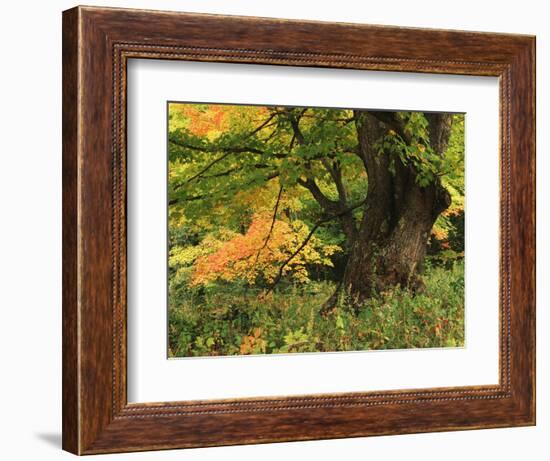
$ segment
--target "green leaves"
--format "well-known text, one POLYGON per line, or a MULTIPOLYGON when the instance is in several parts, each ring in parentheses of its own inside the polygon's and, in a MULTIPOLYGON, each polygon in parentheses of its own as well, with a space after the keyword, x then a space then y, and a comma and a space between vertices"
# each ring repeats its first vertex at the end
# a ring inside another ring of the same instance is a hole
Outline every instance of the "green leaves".
POLYGON ((318 315, 319 306, 334 292, 334 284, 329 282, 313 282, 306 287, 289 286, 274 293, 272 297, 265 299, 258 298, 256 291, 237 287, 206 291, 183 299, 169 311, 169 348, 171 356, 182 357, 189 356, 313 352, 442 347, 460 347, 464 345, 464 263, 456 260, 448 270, 429 265, 424 280, 426 287, 424 292, 416 296, 397 288, 369 301, 357 316, 348 309, 339 308, 331 315, 325 318, 318 315))
POLYGON ((446 152, 441 155, 435 152, 430 143, 428 131, 428 122, 422 112, 401 112, 397 115, 405 124, 404 130, 412 138, 407 142, 393 130, 389 130, 375 145, 379 155, 389 155, 389 169, 392 174, 396 175, 396 160, 403 165, 413 167, 416 172, 416 181, 419 186, 426 187, 432 183, 436 178, 455 172, 456 174, 449 176, 459 182, 463 182, 463 172, 464 142, 464 115, 460 114, 455 115, 449 146, 446 152))

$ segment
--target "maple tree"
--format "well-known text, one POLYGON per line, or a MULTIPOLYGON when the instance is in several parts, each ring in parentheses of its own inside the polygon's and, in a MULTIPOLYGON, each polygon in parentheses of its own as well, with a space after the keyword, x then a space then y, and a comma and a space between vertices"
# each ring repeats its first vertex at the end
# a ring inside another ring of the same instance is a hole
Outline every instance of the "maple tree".
POLYGON ((360 307, 365 300, 394 286, 415 291, 422 290, 422 270, 431 236, 440 242, 443 250, 452 251, 446 240, 453 228, 453 217, 461 216, 464 205, 464 116, 460 114, 409 112, 393 112, 337 109, 170 103, 169 150, 169 202, 170 264, 174 280, 193 287, 232 282, 263 286, 268 292, 284 279, 306 284, 313 271, 327 273, 336 283, 334 293, 323 307, 329 311, 343 295, 354 305, 360 307))

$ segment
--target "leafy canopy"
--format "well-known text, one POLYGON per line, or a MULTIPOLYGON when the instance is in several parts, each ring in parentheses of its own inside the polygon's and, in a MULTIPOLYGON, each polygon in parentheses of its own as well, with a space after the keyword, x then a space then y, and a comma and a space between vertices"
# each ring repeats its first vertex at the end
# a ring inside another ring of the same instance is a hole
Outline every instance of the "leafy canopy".
MULTIPOLYGON (((351 206, 365 200, 368 182, 367 171, 358 153, 357 136, 353 111, 345 109, 303 108, 172 103, 169 107, 169 202, 170 268, 175 274, 173 282, 193 286, 239 280, 244 283, 273 282, 281 265, 300 249, 283 269, 281 275, 300 282, 307 282, 311 266, 332 267, 332 256, 344 251, 344 234, 339 226, 329 222, 308 239, 311 230, 339 205, 351 206)), ((464 116, 456 115, 448 150, 444 156, 435 155, 429 144, 426 118, 421 112, 401 112, 396 114, 403 123, 408 142, 390 128, 377 142, 378 156, 393 153, 392 159, 414 167, 417 172, 416 182, 423 187, 439 176, 452 195, 452 206, 437 220, 433 233, 444 239, 452 226, 450 218, 463 209, 464 116)), ((364 211, 358 206, 353 212, 359 219, 364 211)))

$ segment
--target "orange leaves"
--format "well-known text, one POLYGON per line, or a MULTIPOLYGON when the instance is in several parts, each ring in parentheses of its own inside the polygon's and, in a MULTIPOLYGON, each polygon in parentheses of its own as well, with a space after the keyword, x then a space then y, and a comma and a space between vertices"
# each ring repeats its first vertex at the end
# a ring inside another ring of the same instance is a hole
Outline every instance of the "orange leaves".
MULTIPOLYGON (((216 251, 208 255, 202 256, 196 260, 191 279, 191 285, 200 285, 217 280, 228 281, 240 279, 252 285, 259 276, 268 282, 273 282, 278 272, 280 266, 301 244, 309 232, 309 227, 298 219, 290 223, 277 218, 273 224, 271 214, 265 211, 254 214, 251 224, 245 234, 238 234, 221 244, 216 251)), ((328 256, 341 249, 333 245, 323 245, 318 239, 312 238, 306 247, 285 267, 284 274, 290 274, 296 281, 308 281, 308 274, 305 264, 333 265, 328 256)))
POLYGON ((217 105, 211 105, 206 108, 195 105, 185 105, 183 108, 183 113, 190 121, 188 128, 195 136, 205 136, 225 130, 226 112, 225 106, 217 105))
POLYGON ((445 240, 448 236, 448 231, 439 227, 435 227, 433 228, 432 229, 432 234, 437 240, 441 241, 445 240))
POLYGON ((464 204, 462 203, 456 204, 452 203, 451 206, 442 212, 442 215, 448 217, 453 216, 457 216, 463 213, 464 213, 464 204))
POLYGON ((254 328, 251 334, 243 337, 242 342, 240 346, 240 353, 244 355, 251 354, 265 353, 267 344, 265 340, 261 338, 262 331, 261 328, 254 328))
POLYGON ((449 319, 441 317, 438 317, 438 322, 433 326, 432 330, 436 337, 441 337, 442 335, 443 330, 449 323, 449 319))
POLYGON ((171 122, 174 128, 178 127, 178 122, 187 128, 194 136, 214 138, 222 132, 228 129, 229 125, 229 116, 232 106, 220 105, 196 104, 170 104, 170 114, 179 117, 171 122))
POLYGON ((270 239, 271 244, 266 246, 259 256, 256 267, 254 265, 257 254, 264 245, 271 226, 271 219, 267 213, 255 214, 251 225, 245 235, 239 234, 223 244, 215 253, 197 260, 192 278, 192 284, 196 285, 219 279, 229 281, 238 278, 243 278, 252 283, 260 269, 270 263, 284 259, 283 248, 285 239, 290 232, 288 225, 278 219, 274 224, 270 239))
POLYGON ((187 104, 171 103, 169 109, 171 115, 175 115, 177 119, 171 120, 172 129, 177 128, 179 124, 182 124, 195 136, 208 138, 212 140, 216 138, 223 133, 228 132, 238 127, 242 128, 251 124, 256 123, 255 119, 265 117, 268 112, 268 108, 264 107, 254 107, 233 105, 217 104, 187 104))

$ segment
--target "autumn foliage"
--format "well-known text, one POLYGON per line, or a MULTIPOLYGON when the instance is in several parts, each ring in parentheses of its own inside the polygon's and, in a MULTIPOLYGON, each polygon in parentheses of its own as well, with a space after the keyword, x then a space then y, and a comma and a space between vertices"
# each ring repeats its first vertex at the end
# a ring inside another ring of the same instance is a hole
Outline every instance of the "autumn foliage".
MULTIPOLYGON (((350 303, 342 286, 347 265, 355 243, 361 238, 360 225, 369 212, 367 201, 370 181, 365 158, 361 157, 358 136, 361 117, 354 110, 338 109, 171 103, 169 107, 168 147, 169 315, 169 350, 171 356, 190 356, 332 351, 419 347, 454 347, 464 344, 464 115, 455 115, 445 156, 430 147, 428 120, 422 113, 405 112, 376 115, 384 122, 389 114, 392 122, 371 147, 388 166, 386 172, 396 183, 399 172, 416 171, 410 180, 417 189, 430 187, 435 183, 449 194, 450 201, 424 236, 425 254, 422 293, 394 284, 362 301, 361 307, 350 303)), ((373 272, 381 262, 372 260, 373 272)))
MULTIPOLYGON (((191 280, 191 286, 203 284, 217 280, 230 281, 241 279, 252 285, 260 278, 266 282, 273 283, 278 273, 278 269, 298 248, 309 232, 307 225, 297 219, 289 223, 279 219, 274 219, 265 211, 254 214, 250 225, 245 234, 236 233, 231 239, 221 244, 213 253, 199 257, 196 261, 191 280)), ((300 282, 308 282, 308 274, 307 265, 317 265, 332 266, 331 255, 341 249, 335 245, 323 245, 317 238, 312 238, 306 247, 283 268, 283 276, 287 275, 300 282)))

